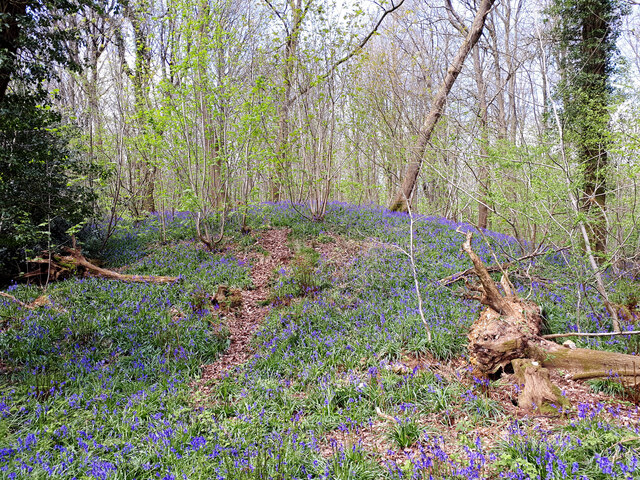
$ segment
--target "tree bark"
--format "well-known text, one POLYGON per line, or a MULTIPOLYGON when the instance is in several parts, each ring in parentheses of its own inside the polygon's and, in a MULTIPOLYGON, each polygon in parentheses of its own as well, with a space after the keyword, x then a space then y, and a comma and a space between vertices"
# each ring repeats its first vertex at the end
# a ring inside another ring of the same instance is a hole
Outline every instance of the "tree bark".
POLYGON ((483 70, 480 55, 480 48, 478 43, 473 48, 473 55, 475 78, 478 90, 478 100, 480 131, 480 143, 479 148, 480 154, 478 174, 479 191, 478 208, 478 219, 477 224, 478 228, 484 229, 488 228, 489 212, 489 185, 490 179, 488 163, 489 154, 488 147, 489 143, 488 126, 488 107, 486 95, 487 88, 484 79, 483 70))
POLYGON ((270 181, 271 201, 276 202, 280 201, 283 188, 289 181, 290 163, 290 111, 294 101, 291 97, 296 64, 296 55, 303 22, 312 2, 303 5, 302 0, 290 0, 289 4, 292 16, 291 29, 286 38, 285 44, 284 61, 282 71, 283 87, 278 113, 279 118, 278 125, 276 156, 272 175, 270 181))
POLYGON ((471 248, 472 233, 468 233, 462 248, 472 260, 480 285, 472 288, 480 294, 472 296, 486 306, 468 333, 470 362, 481 375, 490 376, 511 365, 524 384, 524 393, 520 398, 523 407, 543 410, 562 406, 565 401, 552 386, 547 370, 553 369, 561 371, 575 380, 599 378, 617 378, 625 385, 640 385, 640 357, 619 353, 563 346, 542 337, 540 331, 543 320, 540 307, 534 303, 521 299, 515 294, 504 276, 502 282, 506 295, 501 294, 482 261, 471 248))
POLYGON ((96 266, 90 262, 82 255, 75 251, 71 251, 70 255, 62 256, 55 256, 56 261, 62 264, 66 267, 82 267, 92 274, 102 277, 115 280, 138 283, 152 283, 156 284, 173 283, 179 281, 181 277, 161 276, 138 275, 122 274, 96 266))
MULTIPOLYGON (((131 24, 133 31, 135 52, 133 72, 124 59, 123 65, 132 82, 134 93, 134 105, 136 117, 143 143, 149 142, 148 137, 154 134, 154 129, 149 121, 149 111, 150 107, 149 94, 149 83, 151 76, 151 68, 152 52, 150 46, 149 29, 145 22, 145 16, 150 8, 147 0, 142 0, 136 4, 125 6, 125 14, 131 24)), ((156 212, 155 195, 155 187, 158 168, 149 159, 144 147, 140 151, 141 158, 136 161, 136 182, 140 184, 140 209, 145 212, 156 212)))
POLYGON ((433 101, 430 111, 419 132, 418 140, 410 159, 401 187, 389 207, 391 211, 408 211, 408 202, 413 193, 422 164, 425 150, 437 123, 442 114, 447 97, 457 78, 462 69, 465 59, 479 39, 482 33, 487 15, 496 0, 482 0, 480 4, 472 25, 467 35, 451 65, 440 88, 433 101))

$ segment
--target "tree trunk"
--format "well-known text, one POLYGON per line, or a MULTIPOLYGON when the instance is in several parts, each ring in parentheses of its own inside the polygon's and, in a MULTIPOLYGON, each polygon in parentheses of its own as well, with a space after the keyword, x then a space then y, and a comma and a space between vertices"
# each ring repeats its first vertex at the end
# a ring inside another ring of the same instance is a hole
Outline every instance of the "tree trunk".
MULTIPOLYGON (((145 17, 150 8, 146 0, 142 0, 137 4, 132 5, 126 4, 125 13, 131 24, 133 31, 135 49, 134 70, 130 69, 123 57, 123 65, 133 84, 136 121, 139 126, 139 130, 143 138, 144 147, 148 147, 149 137, 155 134, 149 120, 150 103, 149 98, 149 83, 151 76, 151 68, 152 52, 150 47, 149 28, 145 23, 145 17)), ((139 203, 141 210, 147 212, 156 212, 155 195, 155 186, 157 174, 157 168, 144 152, 147 148, 141 148, 141 157, 136 162, 135 173, 136 180, 140 187, 139 193, 141 197, 139 203)))
POLYGON ((485 20, 495 0, 483 0, 480 4, 472 25, 467 35, 451 65, 440 88, 433 101, 430 111, 419 132, 418 142, 413 151, 401 187, 389 208, 393 211, 408 211, 408 202, 413 193, 423 160, 425 150, 435 127, 442 114, 448 94, 462 69, 465 59, 480 37, 484 28, 485 20))
POLYGON ((284 62, 282 71, 283 79, 282 95, 278 111, 279 116, 275 164, 270 179, 270 190, 271 201, 277 202, 281 200, 283 188, 289 182, 290 162, 290 112, 294 102, 291 96, 295 71, 297 50, 303 22, 308 11, 310 3, 303 5, 302 0, 291 0, 289 4, 292 16, 290 29, 285 42, 284 62))
POLYGON ((488 162, 489 151, 488 150, 489 141, 488 130, 488 107, 486 95, 486 85, 484 78, 480 55, 480 48, 477 43, 473 49, 473 55, 475 78, 478 90, 478 100, 480 131, 480 143, 479 148, 480 154, 478 176, 479 189, 478 208, 478 219, 477 224, 478 228, 484 229, 488 228, 489 212, 489 184, 490 180, 488 162))
POLYGON ((581 44, 585 75, 581 86, 585 91, 578 94, 584 108, 590 108, 582 114, 587 118, 583 121, 580 139, 580 160, 584 166, 584 184, 581 208, 591 218, 589 222, 590 241, 599 261, 605 260, 600 256, 605 253, 607 236, 605 212, 606 205, 606 170, 608 161, 607 152, 607 122, 601 119, 609 117, 608 110, 609 96, 607 91, 609 76, 607 67, 611 60, 612 52, 607 49, 607 45, 604 41, 608 30, 614 27, 606 21, 608 12, 606 7, 594 8, 586 5, 584 8, 587 13, 582 19, 582 40, 581 44), (603 42, 593 41, 602 38, 603 42))

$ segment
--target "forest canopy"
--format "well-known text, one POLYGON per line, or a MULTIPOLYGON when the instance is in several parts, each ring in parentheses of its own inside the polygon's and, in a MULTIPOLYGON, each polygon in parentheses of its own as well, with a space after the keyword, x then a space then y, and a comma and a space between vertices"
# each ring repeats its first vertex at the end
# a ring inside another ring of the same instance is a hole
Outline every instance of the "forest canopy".
MULTIPOLYGON (((5 2, 0 37, 0 95, 6 118, 21 104, 45 107, 19 116, 45 122, 24 128, 48 132, 43 142, 64 150, 54 154, 72 189, 53 181, 67 205, 56 205, 48 216, 7 206, 3 225, 6 239, 28 223, 35 239, 37 227, 55 217, 75 226, 80 216, 116 220, 170 209, 189 210, 206 218, 266 200, 300 203, 302 215, 321 221, 328 199, 401 206, 406 199, 413 209, 514 235, 524 245, 541 243, 582 248, 597 263, 623 270, 634 267, 640 246, 636 217, 638 166, 638 58, 637 7, 618 1, 554 0, 543 5, 532 2, 495 2, 426 4, 414 0, 341 4, 315 0, 268 1, 228 0, 185 3, 133 0, 124 2, 5 2), (95 166, 112 173, 107 182, 95 182, 95 166), (476 19, 478 36, 469 43, 476 19), (86 195, 96 195, 97 202, 86 202, 86 195)), ((3 183, 27 162, 10 162, 4 152, 3 183)), ((33 187, 43 184, 35 170, 23 173, 33 187)), ((4 120, 4 134, 10 143, 14 133, 4 120)))

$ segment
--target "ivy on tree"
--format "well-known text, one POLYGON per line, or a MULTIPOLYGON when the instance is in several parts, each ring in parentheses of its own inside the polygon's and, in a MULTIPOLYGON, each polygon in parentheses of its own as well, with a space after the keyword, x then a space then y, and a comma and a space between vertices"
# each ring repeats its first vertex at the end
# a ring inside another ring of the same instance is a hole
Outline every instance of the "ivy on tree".
POLYGON ((592 249, 599 254, 604 254, 606 247, 606 206, 610 108, 612 95, 611 78, 616 68, 616 42, 620 33, 620 21, 624 11, 622 2, 618 0, 554 0, 549 12, 555 23, 554 34, 561 78, 556 91, 563 105, 563 119, 566 141, 574 146, 577 160, 581 168, 580 207, 587 219, 592 249))

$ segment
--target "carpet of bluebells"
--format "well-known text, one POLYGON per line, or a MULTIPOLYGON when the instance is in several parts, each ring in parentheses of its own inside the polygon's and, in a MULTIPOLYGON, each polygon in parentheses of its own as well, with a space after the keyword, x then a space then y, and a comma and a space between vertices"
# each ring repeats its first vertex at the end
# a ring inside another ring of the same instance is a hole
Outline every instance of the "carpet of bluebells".
MULTIPOLYGON (((193 386, 203 364, 212 362, 228 347, 229 337, 200 300, 220 284, 250 289, 250 265, 229 254, 209 254, 197 242, 190 214, 152 216, 135 224, 123 220, 102 253, 106 266, 137 274, 180 276, 180 281, 170 285, 134 284, 95 278, 65 280, 47 287, 52 306, 26 311, 6 299, 0 300, 0 478, 129 479, 455 479, 494 478, 517 479, 640 479, 640 433, 637 426, 621 426, 616 409, 609 405, 574 405, 574 418, 549 431, 533 427, 524 420, 508 419, 500 404, 484 395, 482 381, 471 385, 445 378, 426 369, 398 370, 389 367, 405 356, 427 355, 442 362, 465 356, 466 331, 479 313, 479 304, 461 298, 454 288, 441 287, 437 280, 469 267, 469 261, 459 250, 467 226, 436 218, 418 217, 414 225, 416 267, 427 321, 434 335, 429 343, 417 309, 417 298, 408 257, 394 247, 409 248, 409 218, 377 208, 331 204, 324 222, 308 222, 286 203, 255 206, 247 216, 253 236, 242 237, 237 217, 229 219, 227 239, 238 248, 250 249, 263 228, 290 227, 292 240, 328 242, 331 234, 366 242, 370 248, 336 276, 323 257, 317 261, 315 278, 322 278, 312 293, 274 305, 254 340, 255 355, 246 365, 212 384, 208 398, 201 398, 193 386), (387 455, 371 449, 360 440, 360 433, 380 424, 380 410, 396 420, 386 426, 387 455), (500 423, 506 426, 500 442, 488 445, 474 431, 500 423), (456 427, 458 447, 452 449, 441 431, 456 427)), ((595 291, 580 279, 582 262, 564 252, 551 252, 532 260, 533 282, 516 278, 517 290, 545 307, 549 331, 607 331, 610 322, 595 291)), ((489 232, 474 237, 473 249, 489 264, 522 255, 521 246, 511 237, 489 232)), ((575 342, 583 346, 636 353, 634 339, 623 337, 575 342)), ((43 293, 34 286, 14 285, 6 291, 26 302, 43 293)), ((297 282, 295 269, 274 271, 274 286, 297 282)), ((628 287, 627 282, 616 290, 621 296, 628 287)))

